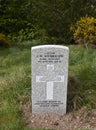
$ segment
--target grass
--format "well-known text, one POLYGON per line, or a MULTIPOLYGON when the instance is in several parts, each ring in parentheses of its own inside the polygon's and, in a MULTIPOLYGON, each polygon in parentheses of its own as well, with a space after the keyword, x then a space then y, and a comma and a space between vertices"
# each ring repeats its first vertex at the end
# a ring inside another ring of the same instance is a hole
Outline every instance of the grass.
MULTIPOLYGON (((25 122, 24 117, 21 111, 21 107, 29 100, 31 93, 31 51, 30 46, 26 48, 26 46, 22 47, 14 46, 10 48, 0 49, 0 130, 32 130, 27 127, 25 122)), ((96 108, 96 100, 95 102, 96 96, 96 50, 90 48, 87 50, 84 48, 80 48, 76 46, 69 46, 70 51, 69 70, 68 91, 68 111, 72 111, 81 107, 96 108)), ((24 45, 27 44, 25 41, 24 45)))
POLYGON ((68 108, 70 111, 70 103, 72 108, 71 110, 81 108, 79 107, 84 106, 88 108, 96 108, 96 100, 95 102, 96 94, 96 50, 91 48, 87 49, 81 47, 71 46, 70 47, 70 53, 69 68, 69 72, 68 89, 68 104, 69 104, 68 108))
POLYGON ((7 49, 0 50, 0 87, 0 124, 0 130, 15 130, 20 129, 24 130, 28 130, 28 128, 26 128, 24 120, 21 112, 20 111, 20 106, 24 104, 28 100, 30 93, 31 88, 31 84, 30 79, 31 81, 30 72, 30 48, 29 50, 27 49, 21 50, 18 48, 13 48, 15 47, 7 49))

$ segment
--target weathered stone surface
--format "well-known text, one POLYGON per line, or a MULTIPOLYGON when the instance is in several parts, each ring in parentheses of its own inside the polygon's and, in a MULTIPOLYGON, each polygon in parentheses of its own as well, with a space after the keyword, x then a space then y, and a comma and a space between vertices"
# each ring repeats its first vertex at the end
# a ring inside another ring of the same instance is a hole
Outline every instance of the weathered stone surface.
POLYGON ((35 114, 44 113, 51 113, 62 114, 66 113, 67 92, 67 88, 68 72, 68 57, 69 50, 68 48, 64 46, 54 45, 40 45, 42 46, 38 46, 32 47, 31 51, 32 55, 32 93, 32 113, 37 113, 35 114))

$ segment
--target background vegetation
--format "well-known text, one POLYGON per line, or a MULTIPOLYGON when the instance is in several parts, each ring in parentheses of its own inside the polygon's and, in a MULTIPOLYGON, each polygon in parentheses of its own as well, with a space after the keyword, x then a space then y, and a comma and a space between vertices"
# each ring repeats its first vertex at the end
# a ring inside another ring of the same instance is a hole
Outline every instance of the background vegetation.
POLYGON ((87 45, 91 44, 96 45, 96 0, 36 0, 0 0, 0 130, 30 130, 26 126, 22 110, 23 105, 27 103, 30 99, 31 91, 31 50, 30 48, 35 45, 48 44, 60 44, 68 46, 70 50, 69 66, 68 89, 68 98, 67 107, 68 112, 76 110, 80 108, 85 107, 88 109, 96 109, 96 50, 90 47, 87 49, 81 46, 76 46, 70 45, 77 43, 87 45))
POLYGON ((75 25, 78 20, 82 17, 83 17, 87 16, 96 18, 96 1, 94 0, 51 0, 53 1, 47 0, 19 0, 21 1, 15 0, 9 0, 3 1, 5 0, 0 0, 0 32, 5 34, 15 41, 18 40, 22 41, 27 40, 31 40, 35 38, 44 40, 48 43, 54 43, 54 44, 58 43, 62 43, 62 44, 66 43, 68 44, 72 42, 73 40, 73 36, 71 30, 70 32, 70 27, 71 25, 75 25))

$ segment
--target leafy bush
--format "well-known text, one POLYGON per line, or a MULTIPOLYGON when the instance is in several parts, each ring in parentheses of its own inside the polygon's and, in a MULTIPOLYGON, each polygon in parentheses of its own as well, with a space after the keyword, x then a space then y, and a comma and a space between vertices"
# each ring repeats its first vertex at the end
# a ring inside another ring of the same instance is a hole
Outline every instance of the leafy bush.
POLYGON ((85 45, 92 44, 96 44, 96 18, 92 17, 83 17, 78 21, 77 21, 75 26, 73 27, 71 27, 71 29, 73 32, 74 38, 78 44, 79 43, 82 44, 83 43, 85 45))
POLYGON ((18 33, 14 34, 10 34, 8 35, 9 39, 10 39, 15 42, 19 41, 18 42, 28 41, 37 40, 37 39, 41 41, 42 42, 44 42, 48 40, 48 37, 45 29, 39 29, 38 27, 36 28, 31 28, 21 29, 18 33))
POLYGON ((10 34, 8 35, 9 39, 10 39, 15 42, 19 41, 20 42, 30 40, 34 38, 35 34, 32 29, 21 29, 18 33, 10 34))
POLYGON ((0 33, 0 46, 3 47, 9 47, 10 45, 10 43, 9 43, 7 38, 4 34, 0 33))

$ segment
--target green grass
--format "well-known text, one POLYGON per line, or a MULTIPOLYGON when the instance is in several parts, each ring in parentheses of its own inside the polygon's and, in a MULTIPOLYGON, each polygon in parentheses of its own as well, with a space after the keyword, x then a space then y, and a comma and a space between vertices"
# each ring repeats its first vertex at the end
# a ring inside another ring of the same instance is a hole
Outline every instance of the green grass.
MULTIPOLYGON (((24 117, 20 108, 26 103, 28 102, 31 94, 31 51, 30 46, 26 48, 25 46, 23 47, 14 46, 10 48, 0 49, 0 130, 29 130, 26 125, 24 118, 24 117)), ((84 107, 92 108, 96 108, 96 100, 95 102, 96 96, 96 50, 94 49, 89 48, 89 51, 84 48, 80 48, 76 46, 69 46, 70 51, 69 68, 68 92, 68 111, 72 111, 79 108, 84 107)), ((26 44, 28 43, 24 43, 22 44, 26 44)))
POLYGON ((88 49, 88 50, 84 48, 76 46, 70 46, 70 50, 69 71, 68 90, 68 110, 78 109, 79 108, 83 106, 89 108, 96 108, 96 50, 91 48, 88 49), (70 105, 71 103, 71 107, 70 109, 70 105))
POLYGON ((30 65, 31 67, 30 62, 31 64, 30 57, 30 49, 25 49, 21 50, 18 48, 13 48, 15 47, 7 49, 0 50, 0 130, 28 130, 28 128, 26 128, 24 120, 21 112, 20 111, 20 106, 27 102, 28 99, 31 92, 31 88, 30 65))

